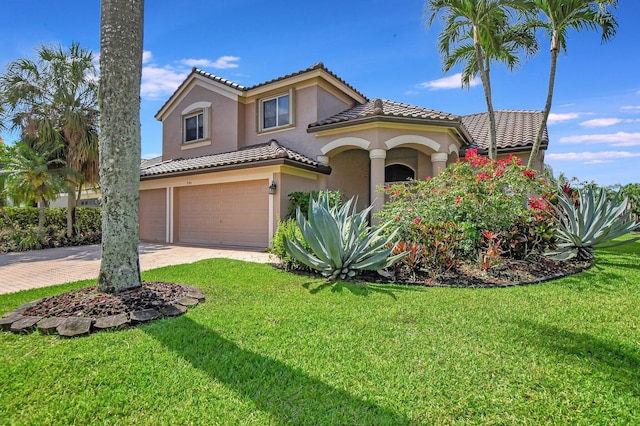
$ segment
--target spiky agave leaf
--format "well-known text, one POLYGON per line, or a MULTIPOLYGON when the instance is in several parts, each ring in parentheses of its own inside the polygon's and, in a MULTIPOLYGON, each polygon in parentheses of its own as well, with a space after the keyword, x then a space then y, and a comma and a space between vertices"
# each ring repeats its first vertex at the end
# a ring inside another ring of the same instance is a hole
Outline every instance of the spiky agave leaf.
POLYGON ((560 261, 576 257, 583 259, 590 259, 594 249, 609 247, 635 241, 640 238, 632 239, 614 243, 613 240, 634 230, 640 228, 640 223, 633 223, 627 197, 618 202, 618 197, 609 197, 604 187, 597 190, 590 188, 579 192, 579 204, 576 206, 571 198, 562 191, 558 191, 558 207, 554 206, 557 214, 556 224, 558 244, 556 249, 546 254, 560 261))

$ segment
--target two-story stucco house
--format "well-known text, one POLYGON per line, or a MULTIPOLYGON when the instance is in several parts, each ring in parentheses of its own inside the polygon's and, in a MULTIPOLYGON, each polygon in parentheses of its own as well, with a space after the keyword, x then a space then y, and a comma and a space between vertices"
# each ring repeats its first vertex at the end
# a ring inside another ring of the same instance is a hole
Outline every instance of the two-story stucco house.
MULTIPOLYGON (((267 247, 280 217, 286 213, 291 192, 327 189, 343 191, 347 196, 357 195, 361 207, 374 202, 376 210, 381 208, 384 196, 375 190, 386 182, 420 179, 435 175, 471 147, 485 151, 488 143, 487 113, 461 116, 383 99, 369 99, 319 62, 310 68, 250 87, 245 87, 195 68, 155 116, 163 125, 162 157, 142 163, 140 191, 140 239, 148 241, 256 247, 267 247)), ((518 154, 526 163, 542 113, 524 111, 498 111, 498 155, 518 154)), ((542 169, 546 139, 536 165, 542 169)))

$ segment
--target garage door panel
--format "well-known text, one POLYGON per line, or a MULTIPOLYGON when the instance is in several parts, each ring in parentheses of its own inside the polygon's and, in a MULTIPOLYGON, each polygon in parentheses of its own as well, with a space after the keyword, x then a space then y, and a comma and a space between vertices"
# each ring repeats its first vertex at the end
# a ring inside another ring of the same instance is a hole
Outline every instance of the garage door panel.
POLYGON ((156 189, 154 190, 146 190, 140 191, 139 218, 139 226, 140 240, 147 241, 162 242, 166 241, 166 189, 156 189))
POLYGON ((180 242, 191 243, 233 245, 264 247, 268 245, 268 180, 259 180, 244 182, 179 188, 178 231, 180 242))

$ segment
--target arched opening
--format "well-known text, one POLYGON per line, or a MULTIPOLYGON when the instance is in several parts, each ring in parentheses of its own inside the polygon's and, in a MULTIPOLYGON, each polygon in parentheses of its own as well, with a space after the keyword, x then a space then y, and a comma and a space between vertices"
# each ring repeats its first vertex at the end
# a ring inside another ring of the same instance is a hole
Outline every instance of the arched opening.
POLYGON ((385 167, 385 183, 398 182, 405 182, 410 179, 415 179, 415 171, 409 167, 405 165, 401 164, 392 164, 385 167))

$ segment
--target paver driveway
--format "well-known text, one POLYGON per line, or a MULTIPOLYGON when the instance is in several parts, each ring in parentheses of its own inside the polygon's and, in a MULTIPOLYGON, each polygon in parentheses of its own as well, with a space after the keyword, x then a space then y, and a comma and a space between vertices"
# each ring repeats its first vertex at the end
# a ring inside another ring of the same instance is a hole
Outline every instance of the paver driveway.
MULTIPOLYGON (((16 253, 0 254, 0 294, 9 293, 29 289, 43 287, 86 279, 96 279, 99 272, 101 250, 99 244, 90 246, 68 247, 16 253)), ((269 254, 264 252, 202 247, 141 243, 139 247, 141 270, 147 270, 165 266, 189 263, 208 258, 228 258, 263 263, 267 263, 271 261, 269 254)))

